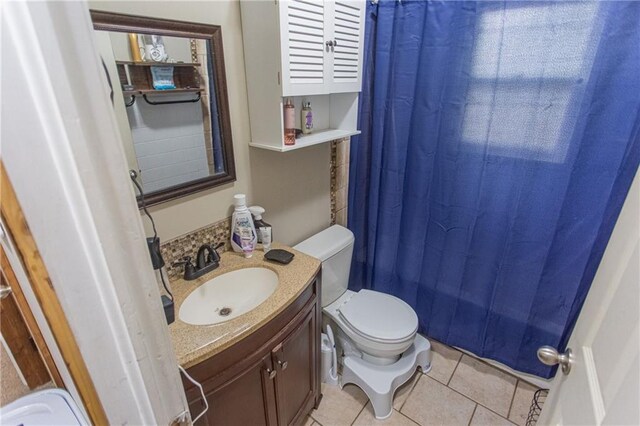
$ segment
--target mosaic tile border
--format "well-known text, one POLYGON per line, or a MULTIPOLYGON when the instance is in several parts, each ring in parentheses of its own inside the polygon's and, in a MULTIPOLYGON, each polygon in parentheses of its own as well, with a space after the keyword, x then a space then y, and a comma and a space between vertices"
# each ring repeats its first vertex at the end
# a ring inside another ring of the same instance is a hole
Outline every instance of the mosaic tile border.
POLYGON ((336 224, 337 206, 336 202, 337 196, 337 141, 331 141, 330 144, 330 216, 330 224, 332 225, 336 224))
POLYGON ((171 280, 179 277, 183 274, 184 268, 180 265, 173 267, 174 263, 181 260, 185 256, 190 256, 195 261, 199 247, 205 244, 211 244, 213 247, 221 242, 225 243, 224 247, 218 249, 219 254, 231 249, 229 240, 231 225, 231 218, 228 217, 214 223, 168 241, 161 245, 161 252, 164 259, 168 275, 171 280))
POLYGON ((345 138, 331 143, 331 175, 330 187, 331 209, 331 224, 339 224, 343 226, 347 226, 348 199, 348 194, 350 138, 345 138))

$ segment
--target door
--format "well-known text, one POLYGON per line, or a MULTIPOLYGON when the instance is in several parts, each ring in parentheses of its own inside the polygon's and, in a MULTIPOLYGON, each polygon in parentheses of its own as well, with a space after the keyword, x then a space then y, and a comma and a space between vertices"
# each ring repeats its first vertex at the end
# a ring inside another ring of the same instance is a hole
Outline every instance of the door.
POLYGON ((280 4, 280 27, 282 68, 282 84, 283 96, 311 95, 328 93, 325 60, 331 48, 325 43, 326 9, 331 6, 321 0, 282 0, 280 4))
POLYGON ((300 416, 307 414, 314 402, 314 391, 316 387, 316 363, 320 361, 316 359, 317 348, 316 327, 316 317, 315 304, 296 329, 279 345, 273 351, 274 364, 277 371, 276 382, 277 403, 279 424, 283 426, 299 423, 300 416))
MULTIPOLYGON (((12 282, 13 286, 9 285, 9 277, 14 277, 13 271, 2 266, 0 270, 0 288, 2 292, 0 299, 0 332, 5 340, 8 348, 12 355, 17 367, 22 374, 29 389, 34 389, 52 381, 49 372, 37 345, 36 340, 28 326, 25 317, 27 313, 21 312, 21 308, 17 301, 12 289, 17 289, 16 282, 12 282)), ((0 247, 0 256, 4 257, 4 250, 0 247)), ((34 333, 39 333, 39 330, 34 330, 34 333)), ((43 349, 47 350, 46 345, 43 349)))
POLYGON ((612 425, 640 425, 640 411, 637 404, 640 399, 640 372, 639 368, 640 338, 640 173, 635 179, 614 230, 568 345, 572 352, 572 363, 569 374, 564 375, 559 368, 537 424, 612 425))
MULTIPOLYGON (((276 375, 272 364, 270 352, 264 352, 261 356, 257 356, 253 363, 232 379, 225 381, 223 385, 205 393, 208 405, 208 409, 205 415, 194 424, 199 425, 219 426, 268 425, 276 426, 277 422, 273 381, 276 375)), ((189 408, 193 419, 204 409, 201 398, 189 399, 189 408)))
POLYGON ((329 82, 328 93, 361 92, 361 82, 363 51, 365 2, 361 0, 341 0, 327 3, 327 30, 330 36, 328 41, 331 51, 327 58, 327 66, 329 70, 329 82))

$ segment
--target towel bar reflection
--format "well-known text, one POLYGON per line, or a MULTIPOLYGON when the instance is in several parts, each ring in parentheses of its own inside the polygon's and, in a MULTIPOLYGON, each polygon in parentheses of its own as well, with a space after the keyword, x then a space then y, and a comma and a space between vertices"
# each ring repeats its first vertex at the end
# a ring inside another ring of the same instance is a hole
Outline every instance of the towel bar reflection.
POLYGON ((171 101, 153 101, 149 99, 148 98, 146 94, 142 95, 144 99, 148 104, 153 105, 162 105, 173 104, 190 103, 194 103, 200 101, 201 97, 201 93, 199 91, 194 99, 181 100, 171 101))

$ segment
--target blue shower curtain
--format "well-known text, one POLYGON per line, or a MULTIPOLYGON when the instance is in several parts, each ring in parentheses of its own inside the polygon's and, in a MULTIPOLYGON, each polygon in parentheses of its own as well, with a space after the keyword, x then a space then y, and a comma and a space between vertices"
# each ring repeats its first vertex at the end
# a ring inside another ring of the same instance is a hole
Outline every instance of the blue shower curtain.
POLYGON ((536 349, 543 344, 563 348, 584 300, 640 160, 640 2, 524 2, 382 1, 375 5, 368 1, 365 41, 365 61, 359 123, 362 134, 351 141, 348 223, 356 238, 350 288, 371 288, 398 296, 415 307, 421 333, 529 373, 549 378, 554 371, 536 360, 536 349))

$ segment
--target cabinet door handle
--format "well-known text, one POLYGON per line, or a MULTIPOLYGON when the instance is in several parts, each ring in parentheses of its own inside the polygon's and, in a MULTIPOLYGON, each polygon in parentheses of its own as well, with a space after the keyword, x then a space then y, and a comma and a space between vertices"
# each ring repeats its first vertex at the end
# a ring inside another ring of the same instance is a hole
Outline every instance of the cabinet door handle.
POLYGON ((288 362, 286 361, 277 360, 277 362, 281 369, 284 370, 287 368, 288 364, 288 362))
POLYGON ((269 368, 267 368, 266 371, 268 374, 269 379, 273 379, 272 380, 276 377, 277 371, 269 368))

